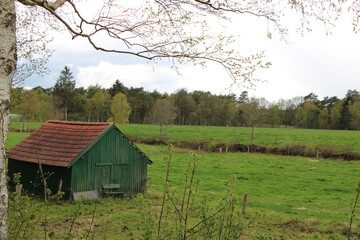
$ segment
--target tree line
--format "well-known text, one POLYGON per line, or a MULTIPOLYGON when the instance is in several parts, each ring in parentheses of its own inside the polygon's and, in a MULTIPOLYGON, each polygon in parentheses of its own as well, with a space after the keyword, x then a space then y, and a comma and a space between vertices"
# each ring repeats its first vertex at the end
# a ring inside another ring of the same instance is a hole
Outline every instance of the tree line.
POLYGON ((22 114, 24 119, 30 121, 44 121, 50 119, 61 119, 73 121, 86 121, 99 122, 108 121, 136 123, 142 124, 147 123, 165 125, 171 124, 184 125, 227 126, 245 126, 249 127, 260 126, 268 127, 293 126, 300 128, 360 130, 360 93, 356 90, 348 90, 343 99, 336 97, 324 97, 321 101, 315 93, 288 99, 281 99, 276 102, 270 102, 263 98, 249 97, 248 92, 244 90, 238 97, 234 94, 217 95, 204 91, 195 91, 189 92, 185 89, 181 89, 172 94, 162 93, 155 90, 151 92, 142 88, 126 87, 118 79, 108 90, 97 85, 86 88, 76 88, 74 78, 69 68, 65 67, 59 76, 53 88, 36 87, 30 90, 19 87, 12 88, 11 99, 12 113, 22 114))

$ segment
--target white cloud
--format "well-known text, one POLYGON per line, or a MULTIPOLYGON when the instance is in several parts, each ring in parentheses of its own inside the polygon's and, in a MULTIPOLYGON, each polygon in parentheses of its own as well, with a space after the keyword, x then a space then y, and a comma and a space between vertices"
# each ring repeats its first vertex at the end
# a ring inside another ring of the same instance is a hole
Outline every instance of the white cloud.
POLYGON ((211 64, 208 68, 204 68, 192 66, 179 66, 179 74, 174 70, 169 67, 163 66, 154 66, 147 64, 130 64, 126 65, 120 64, 116 64, 104 61, 100 61, 99 65, 78 68, 78 72, 76 77, 80 86, 85 87, 92 85, 98 84, 108 89, 118 78, 126 87, 143 87, 149 91, 156 90, 163 92, 171 93, 184 87, 190 91, 197 90, 210 91, 219 94, 231 83, 230 77, 226 75, 226 72, 218 66, 211 64))
MULTIPOLYGON (((360 62, 358 58, 360 51, 360 34, 356 35, 352 32, 351 15, 350 18, 341 19, 331 36, 325 36, 324 31, 318 29, 301 37, 297 34, 291 36, 291 44, 286 44, 275 39, 271 40, 266 38, 266 24, 256 19, 242 19, 241 17, 234 19, 234 24, 221 30, 232 32, 240 36, 235 43, 235 49, 245 54, 266 50, 267 60, 272 62, 272 68, 257 72, 257 76, 269 82, 257 84, 256 91, 250 90, 250 94, 259 97, 264 97, 270 100, 276 100, 280 98, 290 98, 300 95, 305 95, 313 92, 321 97, 328 96, 334 96, 343 97, 348 89, 359 89, 360 71, 360 62)), ((232 83, 230 78, 220 66, 210 63, 206 69, 188 65, 179 66, 180 75, 168 66, 164 66, 163 61, 159 64, 146 64, 143 59, 124 55, 108 54, 95 51, 86 40, 79 37, 72 40, 70 34, 66 32, 60 32, 54 37, 55 41, 50 45, 57 50, 52 61, 57 68, 52 68, 54 76, 50 77, 54 81, 62 68, 70 63, 77 79, 77 86, 87 87, 91 85, 99 84, 107 89, 118 79, 127 87, 144 87, 147 91, 157 90, 163 92, 171 93, 181 88, 185 88, 191 91, 195 90, 210 91, 216 94, 227 93, 226 90, 232 83)), ((233 92, 237 94, 246 89, 239 89, 234 88, 233 92)), ((40 85, 37 81, 34 86, 40 85)))

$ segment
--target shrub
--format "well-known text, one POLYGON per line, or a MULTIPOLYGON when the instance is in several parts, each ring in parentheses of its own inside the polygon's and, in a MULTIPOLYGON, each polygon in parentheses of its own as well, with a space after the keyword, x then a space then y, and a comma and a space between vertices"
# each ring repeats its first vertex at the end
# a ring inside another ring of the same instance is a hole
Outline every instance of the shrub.
POLYGON ((336 157, 335 151, 335 147, 333 146, 325 146, 321 148, 320 147, 319 152, 321 157, 325 158, 329 158, 336 157))
POLYGON ((268 144, 266 147, 266 153, 269 154, 273 153, 277 153, 278 149, 278 147, 273 144, 268 144))
POLYGON ((307 144, 306 146, 305 144, 304 153, 303 155, 307 157, 316 157, 316 153, 317 149, 315 146, 316 145, 311 144, 307 144))
POLYGON ((290 155, 297 156, 304 156, 304 154, 305 146, 297 144, 294 144, 290 146, 289 151, 290 155))

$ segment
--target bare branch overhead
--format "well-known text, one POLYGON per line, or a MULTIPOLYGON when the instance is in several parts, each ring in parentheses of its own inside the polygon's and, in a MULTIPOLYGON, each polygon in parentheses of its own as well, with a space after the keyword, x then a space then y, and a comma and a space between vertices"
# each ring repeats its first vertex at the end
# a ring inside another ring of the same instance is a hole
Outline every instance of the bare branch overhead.
MULTIPOLYGON (((44 8, 64 25, 74 38, 80 37, 84 38, 97 50, 116 53, 132 55, 149 60, 167 59, 175 65, 179 63, 193 63, 205 66, 206 62, 215 62, 223 66, 236 83, 254 83, 253 75, 256 69, 269 67, 270 64, 263 61, 264 53, 260 53, 249 56, 245 56, 233 47, 237 37, 219 30, 219 22, 230 21, 237 15, 245 15, 262 19, 267 23, 269 29, 263 29, 268 32, 268 37, 272 36, 271 32, 277 32, 282 39, 287 35, 287 29, 282 20, 288 10, 300 16, 300 29, 305 30, 310 30, 310 21, 314 19, 323 23, 327 26, 331 26, 341 13, 343 1, 329 0, 318 1, 314 0, 294 1, 270 0, 263 1, 253 0, 247 1, 225 0, 150 0, 143 2, 137 2, 125 3, 121 1, 109 1, 105 0, 103 5, 99 6, 97 14, 89 15, 89 9, 98 4, 97 0, 93 2, 68 0, 58 0, 51 2, 44 0, 17 0, 21 3, 44 8), (116 40, 116 44, 110 44, 104 38, 116 40)), ((354 3, 352 7, 358 9, 354 3)))

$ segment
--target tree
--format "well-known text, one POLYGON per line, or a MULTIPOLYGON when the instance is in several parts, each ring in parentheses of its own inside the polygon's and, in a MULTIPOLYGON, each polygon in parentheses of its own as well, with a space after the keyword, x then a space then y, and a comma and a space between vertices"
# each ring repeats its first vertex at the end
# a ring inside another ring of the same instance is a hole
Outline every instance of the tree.
POLYGON ((360 101, 356 102, 349 107, 349 109, 351 116, 351 125, 352 129, 359 130, 360 130, 360 101))
POLYGON ((143 87, 137 88, 135 88, 131 87, 127 92, 127 98, 132 110, 130 117, 131 122, 134 123, 143 123, 143 121, 145 117, 147 112, 150 108, 148 101, 151 101, 151 97, 144 91, 143 87))
POLYGON ((338 100, 331 109, 330 112, 330 125, 331 129, 340 129, 340 122, 343 105, 343 100, 338 100))
MULTIPOLYGON (((311 29, 309 18, 323 22, 327 26, 332 25, 339 15, 346 1, 330 0, 316 1, 312 0, 296 1, 272 1, 238 1, 232 0, 226 1, 216 0, 212 1, 192 0, 179 1, 173 0, 166 0, 148 1, 144 4, 140 4, 120 1, 105 1, 95 16, 85 16, 86 7, 90 7, 86 1, 80 1, 75 3, 71 0, 19 0, 15 2, 34 7, 35 11, 42 11, 57 20, 73 35, 73 40, 77 37, 85 38, 95 49, 104 51, 131 55, 150 60, 168 59, 174 63, 194 63, 204 65, 208 60, 217 63, 224 67, 236 83, 254 83, 253 74, 256 69, 270 66, 262 61, 263 53, 245 57, 228 44, 235 40, 235 37, 220 33, 216 34, 208 29, 217 29, 213 26, 218 22, 203 20, 209 18, 217 18, 220 26, 227 20, 231 20, 230 13, 246 15, 265 19, 269 24, 267 36, 271 37, 271 29, 279 32, 282 37, 287 34, 286 27, 282 24, 290 21, 281 21, 287 10, 291 14, 300 16, 300 21, 302 29, 311 29), (114 49, 106 47, 106 41, 102 40, 105 35, 119 41, 118 48, 114 49)), ((5 143, 9 119, 9 105, 11 82, 13 78, 17 63, 16 58, 16 17, 14 0, 0 0, 0 28, 2 32, 0 39, 0 116, 1 120, 0 145, 2 150, 0 162, 0 207, 0 239, 6 239, 7 199, 6 180, 5 157, 5 143)), ((359 30, 360 14, 358 1, 349 1, 354 14, 354 31, 359 30)), ((37 25, 40 21, 36 21, 36 26, 41 27, 37 25)))
POLYGON ((290 126, 294 126, 295 124, 295 116, 297 109, 303 102, 303 97, 298 96, 291 99, 283 100, 284 99, 279 100, 279 103, 278 103, 280 107, 284 112, 283 124, 287 127, 290 126))
POLYGON ((0 110, 0 175, 0 239, 7 239, 7 221, 8 201, 7 182, 6 159, 5 147, 9 121, 10 101, 10 90, 12 81, 16 67, 16 55, 15 10, 14 1, 0 1, 0 27, 1 31, 0 40, 0 110))
POLYGON ((58 79, 53 89, 53 95, 56 100, 56 105, 60 108, 64 109, 64 118, 66 122, 68 119, 68 110, 71 105, 74 101, 73 102, 75 87, 75 81, 71 71, 70 70, 66 65, 63 70, 62 70, 58 79))
MULTIPOLYGON (((91 121, 92 117, 95 117, 96 122, 102 121, 106 121, 108 118, 107 113, 107 109, 109 109, 110 108, 111 98, 110 94, 106 91, 101 90, 97 92, 92 96, 93 97, 87 98, 86 102, 85 107, 89 122, 91 121)), ((115 96, 118 96, 116 94, 114 97, 115 100, 115 96)), ((111 110, 113 114, 115 113, 111 110)), ((111 108, 112 110, 112 106, 111 104, 111 108)))
POLYGON ((248 102, 240 104, 238 108, 239 112, 238 116, 239 120, 239 123, 243 126, 247 126, 252 128, 250 144, 253 144, 254 140, 255 127, 261 122, 264 122, 264 116, 265 118, 267 108, 269 104, 267 100, 263 98, 259 98, 251 97, 248 101, 248 102))
POLYGON ((220 96, 221 101, 221 105, 220 110, 222 117, 219 118, 223 120, 219 123, 223 126, 231 126, 235 125, 236 119, 237 108, 236 107, 236 96, 232 94, 224 96, 220 96))
POLYGON ((127 101, 126 97, 123 93, 119 92, 113 98, 111 105, 111 111, 113 115, 113 121, 116 123, 125 124, 128 120, 130 115, 131 109, 131 108, 127 101))
POLYGON ((114 97, 117 93, 122 92, 120 93, 126 94, 128 90, 128 88, 127 88, 117 79, 115 82, 108 90, 111 96, 114 97))
POLYGON ((248 91, 242 91, 240 95, 241 96, 239 96, 237 101, 240 103, 245 103, 249 101, 248 91))
POLYGON ((189 124, 190 116, 190 115, 195 109, 195 102, 191 95, 190 96, 186 90, 187 89, 179 89, 174 95, 175 101, 175 105, 178 110, 177 124, 182 125, 189 124))
POLYGON ((160 125, 160 137, 162 137, 167 133, 164 133, 164 125, 166 130, 168 125, 173 124, 177 116, 177 110, 174 103, 168 99, 158 99, 155 103, 151 111, 151 115, 150 120, 151 123, 160 125))
POLYGON ((350 111, 349 109, 352 103, 356 101, 360 98, 360 95, 358 91, 356 90, 348 90, 344 99, 342 108, 341 112, 341 116, 339 121, 340 129, 346 130, 350 130, 351 128, 351 123, 352 121, 350 111))
MULTIPOLYGON (((69 109, 68 110, 68 119, 72 121, 85 121, 86 117, 85 113, 84 115, 85 110, 86 98, 86 90, 82 87, 78 88, 75 88, 73 94, 72 102, 70 106, 72 107, 69 109)), ((60 118, 58 119, 62 119, 64 118, 60 118)), ((105 121, 107 119, 106 117, 105 121)))
POLYGON ((318 116, 320 111, 316 104, 314 102, 310 101, 306 101, 302 106, 299 106, 296 112, 295 116, 296 122, 298 127, 303 128, 311 128, 315 129, 318 128, 318 116))
POLYGON ((41 87, 36 89, 33 89, 25 91, 23 101, 12 110, 17 113, 22 114, 25 119, 33 121, 36 120, 41 121, 45 121, 51 119, 55 115, 51 97, 42 91, 41 87))
POLYGON ((279 107, 278 105, 274 104, 268 109, 267 116, 267 123, 272 127, 276 126, 281 124, 282 112, 279 107))
POLYGON ((305 96, 304 95, 304 99, 305 103, 307 101, 312 102, 317 105, 318 105, 320 101, 319 101, 318 97, 315 93, 311 93, 309 94, 305 96))
POLYGON ((318 124, 319 128, 324 129, 328 129, 330 125, 329 122, 330 124, 330 117, 328 108, 322 108, 324 109, 320 110, 318 120, 318 124))
POLYGON ((13 109, 17 106, 23 102, 24 97, 24 93, 25 91, 23 87, 12 87, 11 90, 11 97, 10 101, 11 105, 11 109, 13 109))

